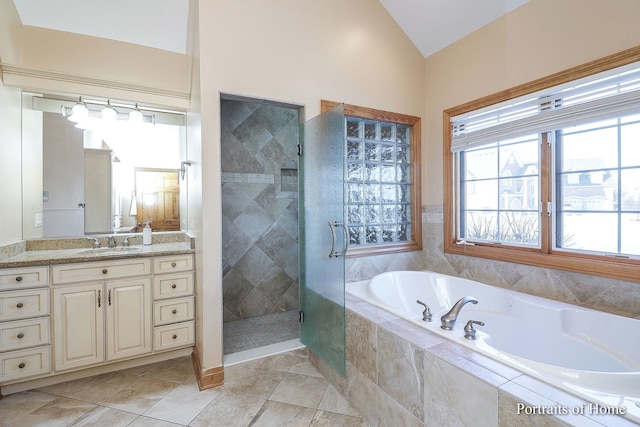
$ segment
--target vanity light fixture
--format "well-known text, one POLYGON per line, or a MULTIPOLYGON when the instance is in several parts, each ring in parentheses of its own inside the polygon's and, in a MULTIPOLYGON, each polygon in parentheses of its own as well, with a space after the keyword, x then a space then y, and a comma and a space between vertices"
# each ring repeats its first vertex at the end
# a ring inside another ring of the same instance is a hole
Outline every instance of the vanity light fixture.
POLYGON ((33 95, 32 100, 34 110, 50 112, 60 111, 64 117, 76 123, 76 127, 83 129, 98 128, 105 124, 126 123, 133 125, 153 125, 157 124, 181 126, 185 126, 185 113, 149 107, 149 108, 140 107, 138 103, 132 104, 98 100, 88 100, 81 96, 77 102, 33 95))

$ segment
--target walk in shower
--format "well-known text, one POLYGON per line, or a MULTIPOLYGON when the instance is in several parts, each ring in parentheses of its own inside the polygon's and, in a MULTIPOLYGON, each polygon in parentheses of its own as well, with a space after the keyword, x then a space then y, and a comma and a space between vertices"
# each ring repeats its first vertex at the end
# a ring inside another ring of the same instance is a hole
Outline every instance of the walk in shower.
POLYGON ((267 102, 227 97, 221 100, 222 227, 224 335, 224 355, 299 338, 298 312, 299 301, 298 286, 298 144, 299 112, 297 108, 267 102))

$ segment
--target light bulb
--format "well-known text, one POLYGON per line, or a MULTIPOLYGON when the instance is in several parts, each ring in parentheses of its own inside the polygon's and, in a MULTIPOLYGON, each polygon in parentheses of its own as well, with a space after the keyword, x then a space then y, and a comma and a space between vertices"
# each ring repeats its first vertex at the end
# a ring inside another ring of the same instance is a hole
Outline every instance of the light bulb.
POLYGON ((108 101, 106 106, 102 109, 101 114, 103 120, 110 122, 114 122, 116 121, 117 113, 115 109, 111 106, 110 101, 108 101))
POLYGON ((72 107, 72 114, 68 118, 69 120, 77 123, 82 121, 88 118, 88 109, 86 105, 82 100, 82 97, 80 97, 78 102, 72 107))
POLYGON ((129 114, 129 121, 133 123, 142 123, 143 121, 143 115, 139 108, 137 102, 135 105, 135 109, 131 110, 129 114))

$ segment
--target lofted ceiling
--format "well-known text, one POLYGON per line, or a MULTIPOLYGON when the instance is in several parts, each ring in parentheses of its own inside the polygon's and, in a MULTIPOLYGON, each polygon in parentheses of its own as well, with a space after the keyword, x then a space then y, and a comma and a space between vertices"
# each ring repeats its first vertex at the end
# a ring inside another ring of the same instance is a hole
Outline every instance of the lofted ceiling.
MULTIPOLYGON (((27 25, 116 40, 184 54, 186 50, 188 12, 189 0, 27 0, 13 0, 23 25, 27 25)), ((379 0, 423 55, 427 57, 520 6, 529 0, 379 0)))

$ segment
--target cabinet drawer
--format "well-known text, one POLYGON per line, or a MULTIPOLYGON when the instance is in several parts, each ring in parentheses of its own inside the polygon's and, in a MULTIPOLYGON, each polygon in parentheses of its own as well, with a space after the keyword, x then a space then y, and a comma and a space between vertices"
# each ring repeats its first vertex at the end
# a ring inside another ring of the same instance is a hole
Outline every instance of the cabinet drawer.
POLYGON ((174 255, 154 258, 154 274, 170 273, 182 271, 188 271, 193 270, 193 255, 189 254, 185 254, 181 255, 174 255))
POLYGON ((49 314, 49 288, 36 289, 21 291, 9 291, 0 293, 0 321, 23 319, 31 317, 39 317, 49 314))
POLYGON ((0 323, 0 352, 4 351, 21 349, 49 344, 50 340, 49 335, 49 317, 40 318, 0 323))
POLYGON ((154 299, 162 299, 186 296, 189 296, 193 294, 193 273, 178 273, 176 274, 170 274, 155 276, 154 279, 154 299))
POLYGON ((187 297, 185 298, 174 299, 154 303, 154 326, 185 321, 194 319, 194 297, 187 297))
POLYGON ((0 353, 0 382, 6 382, 37 375, 45 374, 50 372, 50 346, 45 346, 24 350, 20 350, 4 353, 0 353))
POLYGON ((150 274, 150 258, 131 258, 114 261, 91 262, 83 263, 55 265, 52 268, 52 280, 53 284, 78 282, 84 281, 107 280, 117 278, 150 274))
POLYGON ((4 269, 0 270, 0 290, 17 289, 27 288, 48 286, 48 267, 34 267, 32 268, 18 268, 4 269))
POLYGON ((183 346, 193 345, 195 341, 195 334, 194 321, 157 327, 154 328, 154 351, 161 351, 183 346))

